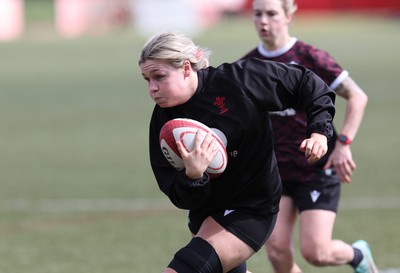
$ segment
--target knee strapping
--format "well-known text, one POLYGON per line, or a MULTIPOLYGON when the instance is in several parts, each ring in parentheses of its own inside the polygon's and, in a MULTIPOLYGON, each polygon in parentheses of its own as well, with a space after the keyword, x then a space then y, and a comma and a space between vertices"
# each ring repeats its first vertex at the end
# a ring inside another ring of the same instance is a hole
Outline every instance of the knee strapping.
POLYGON ((168 266, 168 267, 173 269, 179 273, 211 273, 222 272, 222 266, 219 258, 216 252, 212 246, 205 240, 199 237, 195 237, 190 241, 188 245, 181 249, 175 254, 173 259, 168 266))

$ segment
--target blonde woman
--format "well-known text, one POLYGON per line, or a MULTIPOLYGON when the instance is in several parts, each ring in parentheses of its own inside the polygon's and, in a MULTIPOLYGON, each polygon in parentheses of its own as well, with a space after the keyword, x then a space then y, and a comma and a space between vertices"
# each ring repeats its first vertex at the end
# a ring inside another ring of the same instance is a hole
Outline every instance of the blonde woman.
POLYGON ((352 174, 356 167, 351 151, 351 143, 354 139, 362 121, 368 98, 361 88, 350 78, 349 73, 342 68, 327 52, 305 43, 290 35, 289 30, 293 15, 297 8, 293 0, 253 0, 253 21, 261 43, 242 58, 255 57, 261 59, 302 65, 311 70, 323 79, 336 94, 347 101, 343 124, 337 136, 336 131, 329 144, 328 153, 314 165, 310 165, 303 157, 302 152, 298 150, 298 145, 306 134, 307 129, 306 122, 307 116, 305 112, 292 109, 270 113, 274 131, 275 149, 283 185, 283 193, 280 203, 280 210, 275 228, 266 246, 269 258, 276 273, 298 273, 302 271, 294 261, 293 246, 293 232, 297 216, 299 216, 300 230, 300 248, 302 256, 312 265, 321 266, 350 264, 357 273, 377 272, 367 241, 359 240, 352 245, 339 240, 331 239, 340 195, 341 182, 350 183, 352 174))
POLYGON ((183 35, 166 32, 151 37, 144 46, 139 59, 139 64, 143 78, 147 81, 149 94, 156 104, 150 122, 150 159, 153 172, 160 188, 177 208, 189 210, 188 224, 193 237, 188 244, 176 252, 168 266, 164 269, 163 273, 213 273, 229 272, 242 273, 246 272, 246 261, 264 245, 274 226, 280 198, 281 184, 273 149, 272 133, 268 112, 293 108, 306 111, 308 116, 307 137, 298 145, 308 162, 314 163, 327 152, 327 141, 330 137, 333 129, 331 124, 335 109, 333 105, 334 94, 318 76, 303 67, 294 65, 287 65, 251 59, 230 64, 223 64, 217 67, 209 67, 207 59, 209 52, 194 44, 192 40, 183 35), (162 127, 166 122, 175 118, 190 118, 201 122, 212 128, 218 129, 227 139, 228 164, 224 173, 212 180, 205 171, 208 165, 216 154, 214 139, 209 135, 203 140, 196 138, 193 151, 187 151, 180 142, 176 142, 186 169, 178 171, 168 162, 161 150, 159 142, 159 134, 162 127))

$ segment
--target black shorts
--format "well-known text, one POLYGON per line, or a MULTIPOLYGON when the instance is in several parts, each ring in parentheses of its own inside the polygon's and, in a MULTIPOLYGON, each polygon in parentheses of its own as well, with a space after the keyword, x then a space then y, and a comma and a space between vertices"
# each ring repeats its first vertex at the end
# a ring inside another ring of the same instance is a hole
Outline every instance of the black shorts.
POLYGON ((272 214, 263 216, 250 214, 239 210, 225 210, 210 214, 212 215, 190 211, 188 217, 189 221, 188 225, 190 230, 193 234, 197 234, 204 220, 209 216, 210 216, 223 227, 248 245, 256 251, 259 251, 271 234, 276 222, 276 214, 272 214))
POLYGON ((337 212, 340 196, 341 181, 334 171, 333 172, 327 171, 328 172, 322 171, 317 174, 314 181, 310 182, 286 181, 282 182, 283 186, 282 195, 290 197, 293 201, 299 212, 316 209, 327 210, 337 212))

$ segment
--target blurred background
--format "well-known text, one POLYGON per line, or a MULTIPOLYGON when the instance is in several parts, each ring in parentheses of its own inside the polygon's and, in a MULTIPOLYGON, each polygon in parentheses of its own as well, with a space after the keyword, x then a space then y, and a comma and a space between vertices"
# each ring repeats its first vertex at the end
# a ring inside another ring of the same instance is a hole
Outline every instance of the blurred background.
MULTIPOLYGON (((38 21, 50 23, 59 36, 72 38, 87 34, 103 33, 116 28, 134 28, 140 33, 146 35, 162 30, 171 29, 178 29, 187 33, 200 33, 218 22, 220 18, 227 14, 232 15, 248 14, 251 10, 252 0, 205 0, 201 1, 191 0, 169 0, 165 1, 155 0, 0 0, 0 40, 11 40, 19 38, 34 21, 38 21)), ((385 13, 389 16, 400 15, 400 2, 396 0, 371 0, 367 1, 357 0, 322 0, 318 1, 308 0, 299 0, 300 13, 309 12, 327 12, 331 11, 342 12, 360 12, 385 13)))
MULTIPOLYGON (((187 33, 199 44, 212 50, 211 65, 234 61, 259 44, 252 22, 250 0, 0 0, 0 273, 159 272, 168 263, 174 252, 190 239, 186 224, 186 212, 175 209, 158 188, 149 166, 147 139, 149 119, 154 105, 147 93, 147 87, 137 67, 137 58, 146 39, 156 31, 171 30, 187 33)), ((398 65, 400 61, 400 0, 297 0, 299 8, 291 29, 292 35, 331 53, 369 95, 369 103, 362 126, 352 148, 357 168, 350 185, 343 185, 341 202, 334 236, 350 243, 361 238, 370 242, 381 273, 399 272, 400 180, 399 136, 400 130, 398 124, 400 96, 398 65)), ((248 262, 251 272, 272 272, 262 250, 248 262)), ((316 268, 308 266, 298 254, 297 258, 306 272, 352 272, 350 267, 316 268)), ((338 113, 334 121, 339 127, 343 117, 344 100, 337 99, 338 113)))

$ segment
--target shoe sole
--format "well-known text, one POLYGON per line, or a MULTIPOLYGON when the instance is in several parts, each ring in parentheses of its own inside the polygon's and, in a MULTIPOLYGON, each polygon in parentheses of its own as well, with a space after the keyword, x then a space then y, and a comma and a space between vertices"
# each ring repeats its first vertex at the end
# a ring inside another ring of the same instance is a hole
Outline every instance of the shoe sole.
POLYGON ((367 259, 371 267, 371 271, 372 269, 371 273, 379 273, 379 271, 374 262, 371 256, 369 255, 367 255, 367 259))

